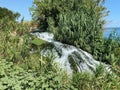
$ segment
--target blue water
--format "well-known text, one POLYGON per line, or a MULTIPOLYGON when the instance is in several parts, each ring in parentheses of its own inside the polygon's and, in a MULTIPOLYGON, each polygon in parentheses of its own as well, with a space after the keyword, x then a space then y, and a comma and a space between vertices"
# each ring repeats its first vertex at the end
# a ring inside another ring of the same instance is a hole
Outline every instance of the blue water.
POLYGON ((106 28, 103 34, 104 37, 107 38, 108 38, 111 33, 115 33, 116 35, 120 37, 120 28, 106 28))

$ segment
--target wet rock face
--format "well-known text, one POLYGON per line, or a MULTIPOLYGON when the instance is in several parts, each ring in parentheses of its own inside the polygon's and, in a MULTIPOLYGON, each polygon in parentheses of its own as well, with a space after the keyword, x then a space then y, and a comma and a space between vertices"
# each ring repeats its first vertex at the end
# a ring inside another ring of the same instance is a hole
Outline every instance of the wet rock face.
POLYGON ((83 72, 87 71, 87 72, 91 73, 96 69, 97 65, 101 64, 99 62, 94 60, 91 55, 90 57, 89 54, 85 54, 84 51, 78 49, 78 51, 76 51, 70 54, 68 58, 69 61, 71 65, 71 69, 72 68, 74 72, 83 72))
MULTIPOLYGON (((49 54, 54 55, 55 57, 55 61, 59 63, 60 63, 61 68, 62 68, 68 72, 68 73, 79 72, 86 72, 86 71, 90 73, 93 73, 95 71, 96 67, 100 65, 101 63, 98 61, 94 60, 94 58, 88 53, 80 49, 70 45, 64 44, 63 44, 60 42, 54 41, 53 38, 53 34, 52 34, 45 32, 43 33, 36 33, 36 34, 38 37, 39 38, 44 40, 52 44, 54 46, 50 47, 49 46, 44 48, 41 53, 44 55, 49 54)), ((106 68, 107 70, 109 67, 109 66, 103 63, 102 63, 106 68)))

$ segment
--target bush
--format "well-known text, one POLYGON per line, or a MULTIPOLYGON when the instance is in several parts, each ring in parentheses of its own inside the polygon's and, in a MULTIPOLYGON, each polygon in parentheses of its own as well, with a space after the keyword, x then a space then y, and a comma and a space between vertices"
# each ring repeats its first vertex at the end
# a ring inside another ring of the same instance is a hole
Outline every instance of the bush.
POLYGON ((95 74, 90 74, 86 72, 84 73, 78 73, 73 75, 73 81, 72 79, 73 83, 73 86, 77 88, 79 89, 77 90, 119 90, 120 88, 120 82, 119 84, 120 80, 120 76, 119 78, 116 74, 112 73, 111 74, 106 72, 105 71, 103 66, 98 66, 98 67, 94 73, 95 74))
POLYGON ((15 65, 11 62, 9 62, 4 59, 1 59, 0 57, 0 67, 1 65, 0 69, 1 73, 0 71, 0 89, 5 90, 56 90, 54 89, 61 90, 59 89, 66 90, 71 90, 75 89, 70 85, 70 80, 69 80, 67 75, 61 71, 57 72, 51 71, 49 71, 46 73, 35 72, 31 70, 24 70, 24 69, 19 67, 15 65))
POLYGON ((40 0, 42 1, 35 0, 33 6, 31 9, 33 14, 33 18, 39 22, 40 24, 40 28, 47 30, 53 33, 55 37, 55 39, 64 43, 70 44, 80 48, 92 54, 95 58, 99 60, 99 57, 101 52, 101 48, 103 47, 101 43, 103 43, 102 40, 103 26, 105 22, 105 20, 103 20, 103 17, 108 13, 103 5, 104 4, 103 0, 61 0, 63 1, 56 0, 52 1, 54 0, 40 0), (44 27, 42 26, 45 25, 44 27))
POLYGON ((4 8, 0 7, 0 19, 2 19, 6 17, 10 20, 13 20, 14 21, 19 18, 20 14, 19 13, 15 13, 12 11, 6 8, 4 8))
POLYGON ((40 50, 43 44, 49 44, 44 41, 36 38, 35 36, 31 35, 28 33, 29 29, 28 26, 23 25, 22 23, 18 23, 13 21, 9 21, 9 19, 5 18, 1 20, 0 21, 0 25, 2 26, 0 29, 1 34, 0 39, 0 72, 0 89, 5 90, 47 90, 51 90, 60 89, 64 90, 72 88, 74 88, 75 87, 71 87, 71 82, 68 77, 66 73, 66 72, 61 71, 53 61, 54 60, 50 57, 44 57, 40 55, 40 50), (37 49, 33 48, 36 47, 37 49), (34 51, 31 50, 35 49, 34 50, 34 51))

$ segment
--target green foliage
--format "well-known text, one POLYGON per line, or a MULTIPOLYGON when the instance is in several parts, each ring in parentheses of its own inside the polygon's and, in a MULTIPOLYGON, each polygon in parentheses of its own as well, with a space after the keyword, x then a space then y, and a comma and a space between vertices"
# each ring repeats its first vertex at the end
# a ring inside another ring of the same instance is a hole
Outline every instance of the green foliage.
POLYGON ((78 73, 73 75, 73 81, 72 79, 74 87, 78 88, 78 90, 119 90, 120 88, 120 78, 113 73, 110 74, 110 73, 105 72, 105 70, 103 66, 98 66, 98 67, 94 73, 95 73, 94 75, 92 74, 86 73, 88 72, 82 73, 78 73))
POLYGON ((73 0, 53 0, 55 1, 51 0, 34 0, 33 5, 30 9, 31 13, 32 13, 33 19, 39 23, 41 29, 46 30, 48 27, 48 21, 47 21, 49 17, 53 17, 52 18, 55 22, 55 26, 59 25, 58 24, 59 18, 58 20, 57 15, 61 12, 65 12, 70 9, 68 8, 71 7, 70 2, 72 5, 73 0))
POLYGON ((103 31, 103 26, 105 22, 106 21, 102 18, 105 17, 108 13, 105 7, 103 6, 104 2, 103 0, 61 0, 63 1, 57 0, 44 0, 38 1, 40 0, 34 0, 34 3, 32 8, 31 9, 33 17, 36 20, 40 23, 40 28, 47 30, 53 33, 55 37, 55 39, 64 43, 70 44, 80 48, 94 55, 95 59, 96 59, 100 60, 99 56, 101 55, 101 48, 103 47, 101 43, 103 43, 102 35, 103 31))
POLYGON ((105 20, 103 19, 108 13, 103 5, 105 0, 53 0, 34 0, 33 6, 31 9, 33 14, 33 19, 37 21, 40 25, 40 29, 47 30, 53 33, 55 37, 55 39, 61 42, 76 46, 84 50, 85 50, 93 55, 95 59, 105 62, 108 64, 112 64, 111 65, 113 72, 117 73, 118 74, 117 78, 115 74, 108 74, 104 75, 102 66, 97 69, 95 73, 95 75, 90 75, 87 73, 83 73, 75 74, 75 76, 73 76, 73 85, 80 90, 114 90, 112 89, 118 90, 120 89, 119 84, 120 86, 120 77, 118 77, 120 74, 119 70, 120 70, 119 64, 120 60, 119 53, 117 53, 120 46, 119 41, 115 36, 114 38, 114 34, 108 39, 104 39, 102 35, 103 33, 103 25, 105 24, 105 20))
MULTIPOLYGON (((95 72, 95 74, 81 73, 74 73, 73 76, 68 76, 65 71, 60 70, 58 65, 53 61, 53 56, 49 56, 44 57, 40 55, 40 51, 41 47, 48 45, 53 46, 40 39, 34 38, 34 36, 30 34, 29 33, 29 27, 26 25, 9 20, 10 19, 6 17, 1 19, 0 20, 0 34, 1 32, 0 39, 0 89, 3 90, 119 90, 120 88, 120 68, 118 63, 120 59, 119 60, 119 55, 116 51, 119 47, 119 39, 117 42, 112 39, 105 40, 101 45, 105 47, 102 49, 98 46, 99 47, 96 46, 100 43, 96 43, 95 45, 98 49, 99 53, 103 53, 100 55, 109 55, 108 59, 107 60, 111 59, 113 73, 112 74, 103 72, 101 71, 106 71, 102 67, 102 66, 97 68, 95 72), (107 48, 107 46, 109 46, 112 48, 107 48), (104 54, 107 53, 109 54, 104 54)), ((74 0, 70 0, 71 4, 68 4, 69 0, 64 0, 60 1, 56 0, 53 6, 55 6, 59 8, 59 12, 63 12, 58 15, 58 19, 53 17, 57 17, 50 14, 49 18, 45 21, 47 22, 48 20, 48 25, 51 24, 52 26, 47 28, 50 30, 54 29, 57 36, 56 30, 60 31, 59 27, 60 28, 61 28, 62 33, 65 33, 63 36, 68 40, 70 36, 69 35, 70 35, 75 39, 77 39, 74 34, 71 34, 73 29, 68 30, 70 29, 66 25, 74 27, 72 28, 78 28, 76 22, 73 21, 77 21, 77 14, 79 10, 74 12, 74 9, 75 8, 80 6, 76 4, 75 3, 75 7, 73 8, 73 14, 72 13, 68 13, 69 9, 68 7, 72 7, 73 3, 71 2, 74 0), (67 16, 74 16, 72 15, 75 14, 75 18, 68 19, 67 16), (70 32, 70 34, 66 33, 68 32, 63 32, 64 29, 69 32, 70 32), (67 27, 60 27, 60 24, 61 25, 65 26, 67 27), (69 37, 68 36, 67 38, 65 34, 67 34, 69 37), (60 6, 58 6, 57 2, 58 2, 60 6), (62 3, 60 2, 64 2, 64 4, 62 3), (66 7, 64 6, 69 5, 66 7), (56 21, 59 20, 59 22, 56 21), (61 7, 62 4, 62 9, 61 7)), ((53 4, 52 0, 45 0, 41 2, 52 2, 53 4)), ((53 7, 46 7, 45 5, 44 9, 52 8, 53 7)), ((82 38, 85 35, 80 34, 82 38)), ((78 48, 81 43, 75 42, 78 43, 78 48)), ((76 31, 78 29, 74 29, 75 31, 72 32, 76 32, 78 31, 76 31)), ((86 35, 89 33, 87 32, 84 34, 86 35)), ((70 38, 72 40, 73 44, 74 42, 75 41, 70 38)), ((82 15, 84 16, 85 13, 83 9, 84 14, 82 15)), ((90 30, 88 29, 84 29, 88 31, 90 30)), ((80 1, 78 0, 76 3, 77 3, 80 1)), ((85 24, 87 20, 83 23, 85 24)), ((60 40, 64 41, 62 40, 60 36, 60 40)), ((37 0, 34 2, 39 1, 37 0)), ((95 2, 100 1, 98 0, 95 2)), ((89 52, 89 49, 85 49, 88 50, 89 52)), ((82 21, 81 24, 82 26, 82 21)))
POLYGON ((21 23, 18 23, 11 21, 10 22, 7 18, 5 18, 1 20, 0 21, 1 26, 4 25, 6 26, 0 28, 1 35, 0 38, 0 72, 0 89, 5 90, 53 90, 58 89, 67 90, 74 89, 74 87, 71 87, 71 84, 69 78, 66 73, 66 72, 61 71, 58 67, 57 64, 54 63, 52 57, 48 56, 44 57, 40 55, 40 51, 39 48, 40 48, 42 44, 46 44, 46 42, 40 39, 38 39, 28 33, 29 28, 21 23), (39 49, 33 51, 31 50, 35 48, 33 46, 37 47, 39 49), (6 22, 7 20, 8 20, 8 22, 6 22))
POLYGON ((27 50, 31 49, 27 47, 29 46, 28 43, 29 43, 28 38, 29 35, 27 34, 28 33, 28 29, 30 29, 26 26, 24 26, 20 23, 17 23, 13 21, 9 21, 9 19, 5 18, 1 20, 0 19, 0 23, 1 27, 0 30, 2 34, 1 33, 0 40, 1 45, 0 50, 1 50, 0 53, 1 55, 0 56, 7 59, 11 61, 18 62, 24 58, 25 54, 26 56, 29 51, 27 50), (24 29, 24 34, 26 33, 26 34, 27 35, 23 35, 23 31, 24 29))
POLYGON ((52 71, 52 69, 49 71, 41 73, 42 72, 37 72, 30 70, 24 70, 24 69, 17 66, 12 63, 0 58, 0 78, 0 89, 5 89, 16 90, 56 90, 54 89, 61 90, 119 90, 120 88, 120 78, 114 74, 106 73, 104 71, 104 67, 100 66, 95 73, 95 75, 87 73, 77 73, 73 75, 72 82, 71 82, 70 78, 65 74, 67 73, 60 71, 58 68, 57 71, 52 71), (101 72, 98 71, 100 70, 101 72), (101 69, 102 67, 102 71, 101 69))
MULTIPOLYGON (((0 57, 1 57, 9 61, 11 61, 15 64, 19 65, 19 66, 24 68, 25 69, 31 69, 35 71, 38 70, 43 70, 40 68, 44 68, 48 66, 45 65, 42 65, 41 67, 41 60, 40 62, 41 58, 40 51, 41 47, 43 47, 43 45, 47 44, 44 40, 38 39, 34 36, 30 34, 29 33, 29 27, 25 25, 24 25, 21 23, 17 23, 13 21, 6 21, 9 19, 5 18, 1 20, 0 21, 1 26, 0 30, 1 32, 0 41, 1 45, 0 46, 0 57), (4 26, 2 28, 2 25, 6 25, 4 26)), ((44 62, 49 61, 48 59, 44 59, 44 62)))
POLYGON ((6 8, 4 8, 0 7, 0 19, 2 19, 6 17, 10 20, 13 20, 14 21, 19 18, 20 14, 19 13, 15 13, 10 10, 9 10, 6 8))
POLYGON ((103 48, 104 49, 100 51, 102 51, 101 54, 102 52, 101 56, 102 55, 100 58, 102 59, 100 60, 108 63, 111 65, 112 65, 113 72, 114 70, 117 74, 118 72, 118 75, 120 75, 120 71, 119 73, 120 67, 120 55, 119 51, 120 53, 119 47, 120 49, 120 38, 118 34, 114 31, 110 34, 110 36, 109 37, 104 39, 103 48))
POLYGON ((103 36, 103 25, 105 24, 105 20, 103 19, 108 13, 108 12, 104 6, 104 0, 61 0, 63 1, 57 0, 34 0, 33 6, 31 9, 34 20, 37 20, 40 24, 40 28, 44 29, 42 30, 47 30, 53 33, 55 39, 63 43, 66 43, 70 45, 73 45, 86 51, 92 54, 95 59, 101 61, 102 61, 108 64, 119 63, 120 60, 119 53, 118 54, 120 45, 119 38, 116 37, 114 32, 109 38, 110 39, 104 39, 103 36))
POLYGON ((0 89, 5 90, 51 90, 60 89, 64 90, 69 89, 74 89, 74 87, 71 87, 71 84, 66 73, 60 70, 57 66, 58 65, 54 63, 52 58, 48 56, 49 57, 43 57, 40 55, 40 51, 39 48, 40 48, 42 44, 46 44, 46 42, 42 40, 35 38, 29 34, 28 33, 28 27, 22 24, 23 23, 18 23, 11 21, 10 22, 7 18, 5 18, 1 20, 0 21, 1 26, 0 31, 1 33, 0 40, 1 45, 0 46, 0 85, 0 89), (38 50, 31 51, 34 47, 33 46, 37 47, 38 49, 38 50), (4 27, 1 25, 5 25, 4 27))
MULTIPOLYGON (((25 70, 17 66, 16 66, 11 62, 9 62, 4 59, 1 59, 0 57, 0 67, 1 65, 0 69, 1 73, 0 71, 0 89, 5 90, 56 90, 54 89, 61 90, 59 89, 64 90, 70 90, 71 86, 70 85, 70 81, 67 80, 69 80, 66 74, 64 73, 59 73, 62 71, 57 72, 51 71, 46 72, 48 73, 43 73, 35 72, 31 70, 25 70)), ((72 88, 71 90, 73 90, 72 88)))

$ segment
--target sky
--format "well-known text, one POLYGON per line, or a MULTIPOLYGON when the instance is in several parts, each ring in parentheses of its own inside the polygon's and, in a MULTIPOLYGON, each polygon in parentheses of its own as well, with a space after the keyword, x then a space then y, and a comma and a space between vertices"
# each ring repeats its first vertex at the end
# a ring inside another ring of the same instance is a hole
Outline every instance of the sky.
MULTIPOLYGON (((15 12, 19 12, 21 14, 21 18, 24 17, 24 20, 27 21, 32 19, 30 14, 29 9, 32 5, 33 0, 0 0, 0 7, 5 7, 15 12)), ((105 5, 108 10, 110 11, 109 15, 105 18, 107 22, 105 25, 105 27, 120 27, 120 11, 119 13, 120 7, 120 0, 106 0, 106 1, 105 5)))
POLYGON ((4 7, 8 8, 8 9, 13 11, 14 12, 19 12, 21 14, 21 18, 20 19, 24 17, 24 20, 27 21, 32 19, 31 15, 30 14, 29 9, 32 5, 33 0, 0 0, 0 7, 4 7))
POLYGON ((119 12, 120 8, 120 0, 106 0, 106 1, 105 5, 108 10, 110 11, 109 14, 105 19, 107 20, 106 27, 120 27, 120 10, 119 12))

